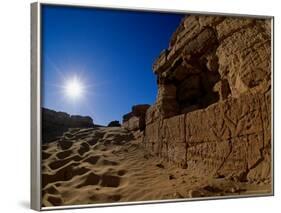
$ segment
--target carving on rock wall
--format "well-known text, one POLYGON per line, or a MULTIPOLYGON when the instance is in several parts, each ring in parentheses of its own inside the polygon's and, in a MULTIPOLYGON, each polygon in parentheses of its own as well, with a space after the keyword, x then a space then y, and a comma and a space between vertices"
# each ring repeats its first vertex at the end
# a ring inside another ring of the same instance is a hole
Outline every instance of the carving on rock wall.
POLYGON ((270 20, 259 20, 248 18, 239 18, 212 16, 189 16, 184 18, 176 31, 172 36, 168 49, 162 51, 153 65, 153 70, 157 77, 158 91, 156 102, 146 112, 144 137, 143 143, 147 150, 160 157, 185 168, 191 169, 196 173, 217 176, 229 176, 242 181, 246 179, 250 180, 271 179, 271 35, 270 20))

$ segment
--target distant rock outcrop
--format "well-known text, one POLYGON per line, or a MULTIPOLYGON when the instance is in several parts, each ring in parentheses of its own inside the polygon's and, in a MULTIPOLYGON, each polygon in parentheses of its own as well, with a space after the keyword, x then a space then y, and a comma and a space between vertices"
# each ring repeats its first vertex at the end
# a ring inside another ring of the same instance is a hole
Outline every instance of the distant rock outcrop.
MULTIPOLYGON (((195 16, 191 15, 183 19, 180 25, 172 37, 168 49, 162 51, 152 67, 157 77, 158 91, 156 102, 146 112, 144 137, 143 144, 150 152, 182 167, 192 169, 197 174, 231 177, 235 177, 241 180, 252 180, 271 179, 271 23, 270 19, 262 19, 240 18, 216 16, 195 16)), ((134 118, 130 115, 130 119, 134 118)))
POLYGON ((120 127, 121 125, 118 120, 113 120, 115 121, 112 121, 106 126, 111 127, 120 127))
POLYGON ((50 142, 54 140, 61 135, 70 128, 89 128, 94 126, 94 124, 92 118, 88 116, 70 115, 64 112, 58 112, 46 108, 42 108, 42 141, 43 143, 50 142))
POLYGON ((147 109, 151 106, 147 104, 142 104, 140 105, 136 105, 132 107, 132 111, 129 113, 123 116, 123 127, 129 130, 137 131, 138 130, 143 131, 145 128, 145 118, 147 109))

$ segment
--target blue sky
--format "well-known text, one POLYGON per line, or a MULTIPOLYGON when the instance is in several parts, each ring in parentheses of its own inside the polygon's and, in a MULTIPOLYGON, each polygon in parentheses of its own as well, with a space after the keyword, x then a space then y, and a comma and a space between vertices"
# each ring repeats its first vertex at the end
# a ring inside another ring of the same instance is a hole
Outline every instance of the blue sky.
POLYGON ((66 112, 70 114, 88 115, 92 117, 95 123, 105 125, 114 120, 122 121, 122 116, 130 111, 133 105, 146 103, 151 104, 155 102, 157 91, 156 78, 152 71, 153 62, 163 49, 167 47, 171 36, 179 24, 184 15, 176 14, 109 10, 93 8, 65 7, 44 5, 42 12, 42 46, 43 50, 42 61, 42 90, 42 105, 53 110, 66 112), (63 87, 74 75, 83 87, 83 93, 79 99, 71 100, 66 96, 63 87))

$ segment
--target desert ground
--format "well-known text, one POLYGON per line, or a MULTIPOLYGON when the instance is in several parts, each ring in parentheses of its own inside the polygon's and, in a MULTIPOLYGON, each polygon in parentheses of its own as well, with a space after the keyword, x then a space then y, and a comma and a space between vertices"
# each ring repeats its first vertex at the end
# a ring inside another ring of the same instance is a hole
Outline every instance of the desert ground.
POLYGON ((155 200, 178 199, 200 197, 208 197, 234 195, 247 195, 263 193, 270 193, 271 189, 271 182, 242 182, 224 177, 218 177, 214 178, 198 176, 194 176, 192 172, 187 169, 182 169, 149 154, 143 147, 137 137, 122 127, 95 127, 93 128, 72 128, 56 141, 43 145, 42 179, 43 195, 43 206, 53 206, 83 204, 90 204, 155 200))

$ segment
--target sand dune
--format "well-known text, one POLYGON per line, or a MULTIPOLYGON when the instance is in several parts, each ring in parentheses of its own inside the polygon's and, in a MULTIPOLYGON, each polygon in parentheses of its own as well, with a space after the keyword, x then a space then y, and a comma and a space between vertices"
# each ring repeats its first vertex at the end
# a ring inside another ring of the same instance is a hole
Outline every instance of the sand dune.
POLYGON ((50 206, 121 202, 153 200, 196 197, 263 193, 270 192, 271 186, 269 182, 247 183, 239 182, 220 177, 215 179, 194 176, 191 171, 185 169, 181 169, 160 160, 148 154, 130 132, 121 127, 98 127, 100 128, 71 129, 62 136, 59 140, 43 145, 42 161, 42 184, 43 206, 50 206))

